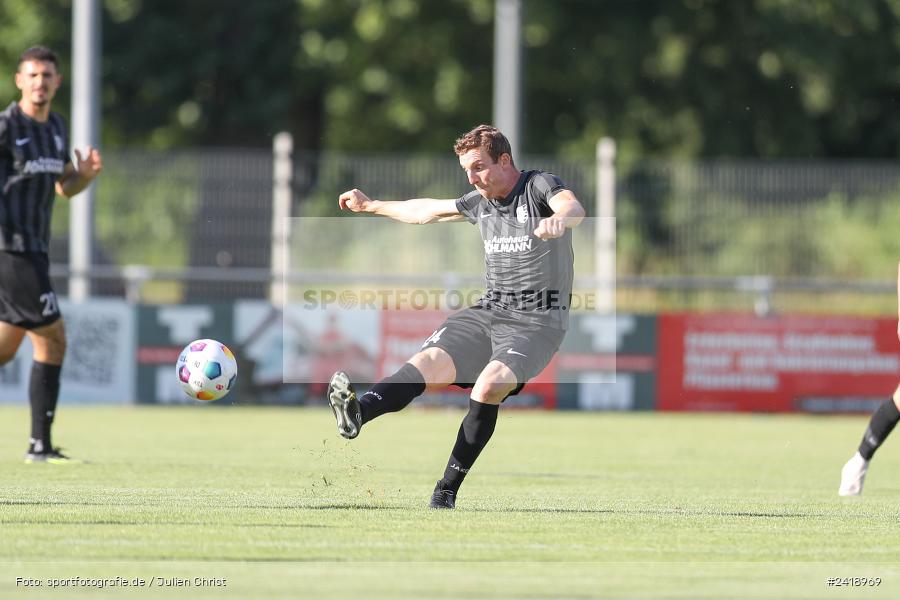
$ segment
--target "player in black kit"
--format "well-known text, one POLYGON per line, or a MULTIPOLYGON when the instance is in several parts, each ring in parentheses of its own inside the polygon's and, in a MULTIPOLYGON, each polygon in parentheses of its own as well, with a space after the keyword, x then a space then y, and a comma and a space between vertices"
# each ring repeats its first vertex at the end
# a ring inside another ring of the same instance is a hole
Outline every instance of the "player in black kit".
POLYGON ((542 171, 520 171, 515 166, 507 138, 496 128, 482 124, 457 140, 454 149, 474 191, 458 199, 440 200, 426 198, 388 202, 372 200, 357 188, 339 195, 341 209, 385 216, 407 223, 420 224, 466 220, 479 226, 485 248, 486 290, 479 302, 449 317, 423 344, 422 349, 398 370, 358 398, 345 372, 334 373, 327 394, 341 435, 349 440, 357 436, 362 425, 385 413, 399 411, 424 392, 454 385, 472 389, 468 411, 461 425, 443 476, 437 483, 430 502, 431 508, 454 508, 459 486, 494 432, 499 406, 508 396, 517 394, 529 379, 539 374, 557 351, 565 335, 573 278, 573 254, 570 228, 577 226, 586 214, 581 204, 556 176, 542 171))
POLYGON ((50 436, 59 392, 61 367, 66 349, 66 339, 57 299, 50 282, 48 252, 51 216, 55 193, 69 198, 84 190, 103 168, 98 150, 87 147, 84 156, 76 149, 77 166, 70 161, 68 137, 63 119, 49 108, 61 81, 56 55, 48 49, 38 46, 26 50, 20 57, 15 79, 22 97, 0 113, 0 366, 13 359, 25 335, 29 337, 34 349, 29 388, 32 427, 30 444, 25 457, 26 462, 66 463, 72 460, 52 445, 50 436))

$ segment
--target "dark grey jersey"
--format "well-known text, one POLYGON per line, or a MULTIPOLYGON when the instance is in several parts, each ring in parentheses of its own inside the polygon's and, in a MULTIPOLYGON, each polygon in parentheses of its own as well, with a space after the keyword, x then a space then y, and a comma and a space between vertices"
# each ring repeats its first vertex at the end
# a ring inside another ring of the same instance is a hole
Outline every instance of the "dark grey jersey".
POLYGON ((57 114, 51 112, 48 121, 41 123, 23 113, 17 103, 13 101, 0 115, 0 250, 22 252, 47 252, 49 247, 50 227, 53 203, 55 198, 55 184, 70 161, 68 143, 64 120, 57 114))
POLYGON ((524 171, 510 194, 502 200, 487 200, 476 190, 456 200, 457 209, 470 222, 479 226, 485 249, 486 290, 479 304, 521 321, 566 330, 573 280, 574 256, 572 246, 572 233, 569 229, 559 238, 544 241, 533 234, 540 220, 553 214, 548 201, 566 186, 554 175, 539 171, 524 171))

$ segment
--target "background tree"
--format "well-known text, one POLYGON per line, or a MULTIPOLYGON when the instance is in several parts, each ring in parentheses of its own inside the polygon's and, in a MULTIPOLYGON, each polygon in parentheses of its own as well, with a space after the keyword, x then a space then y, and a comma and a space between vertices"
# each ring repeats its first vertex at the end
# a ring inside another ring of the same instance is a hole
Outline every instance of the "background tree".
MULTIPOLYGON (((525 151, 590 157, 597 137, 608 134, 618 139, 624 160, 637 156, 848 157, 896 157, 899 151, 900 123, 894 116, 900 88, 900 0, 759 0, 751 3, 725 0, 523 0, 525 151)), ((412 0, 195 0, 105 0, 103 32, 103 133, 105 145, 162 148, 203 145, 268 146, 273 131, 293 130, 299 148, 321 150, 446 152, 455 134, 491 117, 494 0, 456 0, 423 3, 412 0)), ((35 42, 50 45, 60 53, 65 75, 69 70, 71 0, 7 0, 0 4, 0 69, 10 74, 20 51, 35 42)), ((17 95, 10 76, 0 81, 0 94, 11 99, 17 95)), ((57 105, 66 112, 69 88, 64 87, 57 105)))
POLYGON ((529 131, 526 147, 535 151, 589 155, 598 136, 611 135, 618 140, 625 157, 650 155, 774 157, 892 157, 898 154, 898 122, 893 116, 900 91, 900 46, 896 34, 900 4, 894 0, 820 0, 816 1, 766 0, 751 3, 722 0, 643 1, 611 0, 596 3, 579 0, 563 0, 553 3, 529 2, 525 36, 529 69, 526 81, 529 131))

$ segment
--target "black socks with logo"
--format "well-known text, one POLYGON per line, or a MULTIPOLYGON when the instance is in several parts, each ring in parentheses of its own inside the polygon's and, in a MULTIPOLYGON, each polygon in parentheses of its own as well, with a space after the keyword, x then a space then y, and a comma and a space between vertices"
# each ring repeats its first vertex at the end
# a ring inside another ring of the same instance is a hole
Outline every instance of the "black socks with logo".
POLYGON ((862 457, 867 460, 871 459, 875 452, 882 444, 900 420, 900 414, 892 397, 880 406, 873 414, 865 434, 859 447, 859 452, 862 457))
POLYGON ((32 422, 32 446, 30 450, 36 452, 48 452, 52 450, 51 439, 51 429, 57 404, 60 386, 61 366, 34 361, 32 365, 29 388, 32 422))
POLYGON ((499 405, 480 403, 470 398, 469 410, 462 422, 458 434, 457 440, 452 452, 440 484, 443 489, 450 489, 457 492, 469 470, 493 434, 498 416, 499 405))
POLYGON ((402 410, 416 397, 422 394, 426 387, 424 378, 419 370, 410 363, 405 363, 397 372, 378 383, 359 398, 362 423, 366 423, 379 416, 389 412, 396 412, 402 410))

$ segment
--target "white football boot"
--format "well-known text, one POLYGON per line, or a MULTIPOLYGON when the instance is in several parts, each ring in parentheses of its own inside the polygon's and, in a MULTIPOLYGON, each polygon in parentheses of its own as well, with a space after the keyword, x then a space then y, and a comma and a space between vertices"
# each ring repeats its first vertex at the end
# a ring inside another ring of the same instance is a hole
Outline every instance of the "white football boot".
POLYGON ((841 473, 841 481, 838 494, 841 496, 853 496, 860 495, 862 491, 865 477, 868 469, 869 461, 865 459, 857 452, 843 467, 841 473))
POLYGON ((361 417, 360 406, 354 389, 347 374, 342 371, 337 371, 331 378, 328 389, 328 400, 336 419, 337 428, 340 435, 347 439, 352 439, 358 436, 361 426, 361 417))

